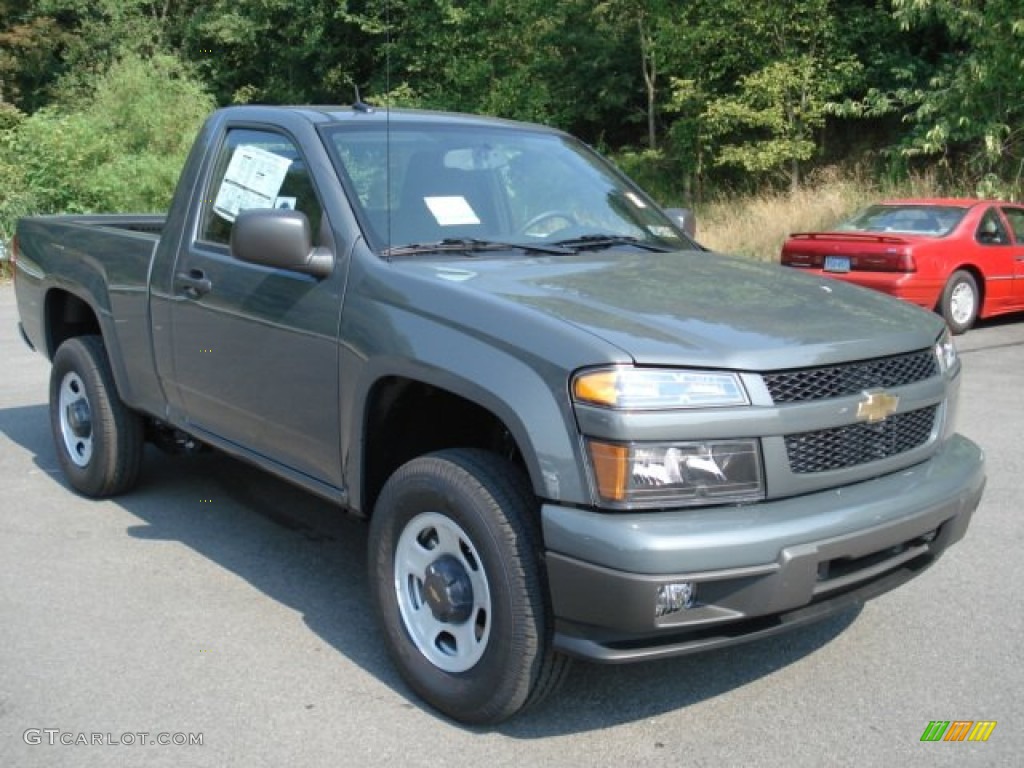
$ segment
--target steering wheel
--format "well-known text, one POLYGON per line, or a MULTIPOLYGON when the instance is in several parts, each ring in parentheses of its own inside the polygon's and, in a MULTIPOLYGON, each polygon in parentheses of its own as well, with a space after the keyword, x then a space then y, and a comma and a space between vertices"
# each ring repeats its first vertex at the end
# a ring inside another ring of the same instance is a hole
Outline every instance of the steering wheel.
POLYGON ((573 214, 563 210, 556 209, 552 209, 543 212, 531 218, 518 229, 518 234, 526 235, 541 224, 550 221, 556 221, 560 220, 565 222, 565 226, 559 226, 549 232, 541 233, 546 236, 567 228, 579 224, 573 214))

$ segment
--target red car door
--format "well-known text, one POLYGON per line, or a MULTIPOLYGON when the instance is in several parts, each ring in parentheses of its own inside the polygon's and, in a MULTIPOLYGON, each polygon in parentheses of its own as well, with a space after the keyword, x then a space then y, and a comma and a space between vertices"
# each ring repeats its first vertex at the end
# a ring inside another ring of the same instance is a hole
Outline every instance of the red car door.
POLYGON ((1002 212, 1008 222, 1010 231, 1009 235, 1012 241, 1014 275, 1012 297, 1011 301, 1014 306, 1024 307, 1024 207, 1010 206, 1003 206, 1002 212))
POLYGON ((985 305, 983 316, 1006 311, 1017 303, 1014 293, 1015 277, 1015 269, 1019 269, 1021 264, 1014 261, 1013 254, 1015 249, 1012 243, 1012 236, 998 208, 994 206, 987 208, 978 223, 975 231, 973 248, 979 264, 983 270, 985 282, 985 305))

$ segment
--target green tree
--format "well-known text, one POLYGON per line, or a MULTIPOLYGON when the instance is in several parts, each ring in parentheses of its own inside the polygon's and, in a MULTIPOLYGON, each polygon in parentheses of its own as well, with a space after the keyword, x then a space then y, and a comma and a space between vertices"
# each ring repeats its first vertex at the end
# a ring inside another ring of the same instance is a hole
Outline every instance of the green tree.
POLYGON ((0 0, 0 132, 6 136, 44 106, 68 137, 89 146, 94 113, 80 134, 71 129, 70 116, 88 114, 98 83, 125 52, 147 63, 167 54, 188 64, 217 102, 347 103, 358 86, 370 102, 493 114, 554 124, 610 151, 664 199, 701 199, 703 190, 748 188, 786 178, 793 187, 818 163, 851 161, 894 143, 917 163, 945 162, 951 169, 966 159, 975 171, 1019 184, 1024 164, 1022 98, 1024 12, 1019 0, 794 0, 788 4, 767 0, 431 0, 0 0))
POLYGON ((783 173, 794 191, 798 188, 801 177, 801 164, 811 160, 817 152, 820 134, 826 123, 830 104, 861 78, 862 66, 854 56, 840 48, 830 0, 805 0, 798 4, 781 5, 771 2, 746 3, 749 9, 744 23, 763 45, 764 62, 739 78, 736 91, 713 98, 702 116, 707 133, 717 141, 716 164, 736 166, 761 177, 776 171, 783 173))
POLYGON ((76 93, 88 93, 91 87, 124 51, 149 56, 161 49, 162 30, 166 20, 164 15, 165 3, 142 0, 33 0, 30 5, 38 19, 51 19, 62 32, 55 55, 60 62, 50 70, 53 79, 47 86, 47 93, 53 101, 63 101, 74 97, 76 93))
POLYGON ((903 95, 904 101, 915 106, 909 116, 915 128, 903 148, 904 154, 934 156, 949 162, 962 153, 971 169, 995 192, 1018 195, 1024 191, 1024 8, 1019 0, 893 0, 894 14, 906 30, 910 30, 935 21, 945 28, 953 44, 941 59, 926 87, 906 91, 903 95))
POLYGON ((0 0, 0 103, 14 104, 25 111, 32 111, 44 105, 47 99, 46 89, 55 81, 63 69, 61 53, 71 40, 70 32, 62 27, 55 18, 35 13, 21 3, 8 0, 0 0))
POLYGON ((615 36, 602 35, 605 44, 614 43, 617 37, 625 50, 631 50, 636 72, 643 87, 646 130, 646 142, 648 149, 657 151, 659 127, 658 113, 666 67, 669 63, 675 36, 678 32, 674 20, 674 4, 668 0, 604 0, 594 6, 594 15, 605 22, 604 29, 617 31, 615 36))
POLYGON ((255 101, 273 103, 347 103, 353 99, 353 87, 362 77, 365 41, 357 38, 358 31, 348 20, 347 4, 328 0, 213 0, 197 4, 191 16, 178 22, 180 40, 175 43, 187 58, 197 65, 203 77, 222 104, 255 101))
POLYGON ((373 52, 366 77, 367 91, 397 106, 416 106, 490 114, 554 124, 597 140, 607 129, 617 133, 621 119, 608 123, 608 111, 623 107, 629 89, 622 84, 628 81, 617 35, 585 0, 569 0, 553 4, 544 0, 496 0, 472 3, 455 0, 369 0, 347 3, 342 15, 363 35, 363 47, 373 52))
POLYGON ((814 158, 818 148, 817 135, 824 126, 832 99, 842 95, 844 84, 858 75, 858 65, 852 58, 825 64, 810 54, 787 60, 775 62, 741 79, 739 93, 714 100, 703 114, 710 135, 727 138, 718 148, 717 164, 738 166, 753 174, 764 175, 780 169, 787 176, 792 192, 799 188, 801 164, 814 158))

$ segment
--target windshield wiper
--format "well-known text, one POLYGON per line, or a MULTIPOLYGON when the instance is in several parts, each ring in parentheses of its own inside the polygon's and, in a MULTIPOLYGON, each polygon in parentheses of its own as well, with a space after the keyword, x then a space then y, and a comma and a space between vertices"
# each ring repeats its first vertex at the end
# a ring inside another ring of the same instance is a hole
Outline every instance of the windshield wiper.
POLYGON ((384 252, 384 256, 397 256, 412 255, 424 253, 453 252, 472 253, 488 251, 509 250, 520 250, 530 253, 539 253, 553 255, 567 255, 573 253, 573 249, 559 245, 548 245, 514 242, 506 242, 472 238, 447 238, 436 242, 426 243, 415 243, 388 248, 384 252))
POLYGON ((669 252, 675 249, 665 245, 648 242, 632 236, 605 234, 593 234, 569 239, 556 241, 554 245, 580 250, 597 250, 612 247, 618 245, 627 245, 658 252, 669 252))

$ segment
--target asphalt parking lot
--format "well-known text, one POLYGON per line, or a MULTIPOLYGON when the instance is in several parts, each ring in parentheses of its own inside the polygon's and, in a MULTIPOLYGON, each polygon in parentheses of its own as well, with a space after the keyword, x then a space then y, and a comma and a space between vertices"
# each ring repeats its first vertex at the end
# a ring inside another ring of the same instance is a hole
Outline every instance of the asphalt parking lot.
POLYGON ((139 489, 117 500, 94 502, 71 494, 58 470, 47 423, 47 361, 27 349, 18 337, 12 288, 0 289, 0 766, 409 766, 816 766, 1019 765, 1024 746, 1024 666, 1021 661, 1024 519, 1021 502, 1024 462, 1017 442, 1024 433, 1024 317, 984 325, 958 340, 965 367, 959 429, 986 448, 990 484, 967 537, 919 579, 854 611, 790 635, 708 654, 621 667, 576 664, 564 688, 546 704, 494 729, 467 729, 423 707, 402 684, 388 662, 368 606, 364 526, 325 503, 217 453, 185 458, 147 452, 139 489), (985 720, 998 722, 987 743, 920 742, 932 720, 985 720))

